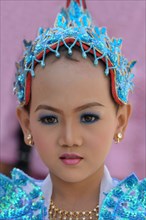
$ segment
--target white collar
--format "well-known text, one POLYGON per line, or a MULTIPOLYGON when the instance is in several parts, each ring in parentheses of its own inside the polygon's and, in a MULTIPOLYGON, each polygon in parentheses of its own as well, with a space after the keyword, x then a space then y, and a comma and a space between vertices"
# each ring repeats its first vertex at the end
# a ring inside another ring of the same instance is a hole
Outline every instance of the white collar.
POLYGON ((118 180, 112 178, 107 167, 105 165, 104 168, 104 172, 100 187, 100 191, 99 202, 99 208, 100 208, 105 197, 108 192, 114 187, 118 184, 118 180))
MULTIPOLYGON (((101 183, 100 189, 99 204, 99 208, 100 208, 102 203, 104 199, 106 194, 116 185, 117 185, 118 181, 113 179, 112 178, 106 166, 104 166, 104 173, 101 183)), ((50 205, 50 201, 52 193, 52 183, 50 175, 48 173, 48 175, 44 181, 42 182, 41 187, 42 190, 44 195, 45 200, 45 204, 48 209, 50 205)))

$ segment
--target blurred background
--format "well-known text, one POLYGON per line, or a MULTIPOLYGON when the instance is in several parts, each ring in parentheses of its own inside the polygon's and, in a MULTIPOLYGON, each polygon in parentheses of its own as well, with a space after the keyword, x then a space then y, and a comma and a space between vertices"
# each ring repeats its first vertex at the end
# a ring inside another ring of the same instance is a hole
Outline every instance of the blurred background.
MULTIPOLYGON (((23 136, 17 121, 15 111, 17 103, 12 91, 12 87, 14 79, 15 70, 15 62, 21 59, 23 51, 23 39, 32 40, 36 37, 37 31, 39 27, 48 27, 53 26, 54 21, 57 14, 67 1, 63 0, 57 0, 39 1, 35 0, 31 1, 22 1, 6 0, 0 2, 1 6, 1 64, 1 78, 0 82, 1 92, 1 109, 0 152, 0 171, 10 176, 10 170, 15 166, 20 168, 35 178, 44 178, 48 172, 47 168, 43 164, 34 148, 31 148, 25 145, 23 141, 23 136)), ((146 98, 145 95, 146 52, 146 47, 145 34, 146 24, 145 20, 146 16, 146 4, 145 0, 136 1, 132 0, 122 1, 124 0, 103 0, 87 0, 87 6, 93 18, 94 23, 99 26, 106 26, 110 37, 123 38, 123 53, 129 60, 137 60, 137 64, 134 72, 135 76, 135 89, 134 94, 130 95, 130 101, 133 106, 133 113, 124 139, 120 144, 116 145, 114 143, 110 154, 107 159, 106 163, 112 175, 120 179, 128 175, 132 172, 135 172, 140 179, 146 176, 146 158, 145 125, 146 118, 145 103, 146 98)))

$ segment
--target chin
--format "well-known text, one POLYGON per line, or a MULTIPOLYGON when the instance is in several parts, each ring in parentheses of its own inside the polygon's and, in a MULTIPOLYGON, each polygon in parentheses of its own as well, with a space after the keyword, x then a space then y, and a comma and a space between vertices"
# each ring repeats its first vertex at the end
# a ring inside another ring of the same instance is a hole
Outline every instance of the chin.
POLYGON ((63 175, 59 178, 61 179, 65 182, 70 183, 78 183, 83 181, 87 179, 88 177, 89 176, 84 176, 80 174, 73 174, 71 175, 63 175))

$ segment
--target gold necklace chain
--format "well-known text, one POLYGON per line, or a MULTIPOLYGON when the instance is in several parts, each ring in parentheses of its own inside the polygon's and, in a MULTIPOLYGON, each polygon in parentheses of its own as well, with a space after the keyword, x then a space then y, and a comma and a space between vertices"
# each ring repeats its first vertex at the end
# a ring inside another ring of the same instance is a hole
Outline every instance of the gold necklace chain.
POLYGON ((98 220, 99 205, 96 206, 93 210, 89 211, 69 211, 63 210, 59 208, 58 209, 52 200, 51 199, 49 211, 49 216, 50 220, 98 220))

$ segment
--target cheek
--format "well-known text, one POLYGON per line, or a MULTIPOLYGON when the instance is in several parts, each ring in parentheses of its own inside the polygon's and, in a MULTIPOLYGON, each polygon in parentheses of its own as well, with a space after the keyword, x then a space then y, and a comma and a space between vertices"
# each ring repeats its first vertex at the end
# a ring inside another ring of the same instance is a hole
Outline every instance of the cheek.
POLYGON ((50 151, 52 152, 53 149, 55 149, 55 138, 53 134, 48 131, 50 130, 46 127, 44 126, 41 126, 35 123, 31 128, 33 138, 35 145, 35 146, 40 154, 42 154, 46 152, 46 153, 50 151))
POLYGON ((33 137, 34 139, 34 143, 37 150, 40 156, 40 157, 46 166, 50 169, 51 166, 54 166, 54 161, 58 154, 57 153, 56 148, 55 137, 47 132, 45 129, 41 129, 36 127, 33 129, 32 130, 33 137))
POLYGON ((113 125, 115 124, 110 121, 107 122, 109 123, 102 122, 100 123, 96 129, 97 130, 92 130, 89 140, 88 144, 91 149, 92 147, 92 153, 96 152, 96 155, 100 155, 104 154, 106 155, 109 151, 111 147, 114 135, 115 126, 113 125))
POLYGON ((107 148, 111 146, 114 135, 114 131, 113 127, 109 126, 104 126, 101 133, 99 133, 100 141, 100 142, 103 146, 103 147, 107 148))

